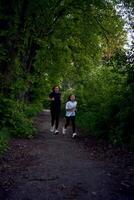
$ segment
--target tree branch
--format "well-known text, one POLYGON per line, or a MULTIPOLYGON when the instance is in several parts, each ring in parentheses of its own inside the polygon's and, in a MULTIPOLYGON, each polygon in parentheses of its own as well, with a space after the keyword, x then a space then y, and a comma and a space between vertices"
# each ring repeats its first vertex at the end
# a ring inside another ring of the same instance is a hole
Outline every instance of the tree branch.
MULTIPOLYGON (((61 5, 61 4, 63 0, 58 0, 56 4, 55 5, 55 9, 54 7, 53 12, 54 14, 52 23, 50 24, 50 28, 47 29, 47 31, 42 32, 41 36, 44 37, 42 36, 47 36, 51 35, 54 31, 54 27, 57 22, 61 17, 65 16, 66 12, 67 12, 70 5, 72 5, 72 2, 74 1, 72 1, 65 6, 61 5)), ((42 8, 40 8, 42 11, 44 18, 46 17, 44 11, 43 12, 42 8)))
POLYGON ((103 33, 109 47, 109 40, 107 35, 108 31, 106 30, 98 19, 99 18, 95 17, 94 18, 96 22, 103 32, 103 33))

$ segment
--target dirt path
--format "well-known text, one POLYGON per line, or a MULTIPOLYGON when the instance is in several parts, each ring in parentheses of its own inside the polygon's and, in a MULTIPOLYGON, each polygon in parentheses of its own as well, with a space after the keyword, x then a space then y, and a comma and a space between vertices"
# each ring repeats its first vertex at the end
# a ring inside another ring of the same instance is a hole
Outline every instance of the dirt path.
MULTIPOLYGON (((49 126, 50 116, 49 112, 43 112, 38 116, 37 123, 39 134, 33 139, 12 139, 9 151, 0 162, 0 200, 134 200, 133 180, 132 176, 134 172, 134 167, 132 161, 133 153, 125 153, 125 159, 123 160, 124 155, 115 155, 115 157, 110 159, 108 155, 105 148, 102 152, 102 147, 97 147, 93 141, 80 138, 72 140, 70 131, 64 137, 61 133, 55 136, 49 132, 49 126), (117 161, 113 163, 113 159, 117 161)), ((113 155, 113 149, 108 149, 109 153, 112 151, 111 155, 113 155)))

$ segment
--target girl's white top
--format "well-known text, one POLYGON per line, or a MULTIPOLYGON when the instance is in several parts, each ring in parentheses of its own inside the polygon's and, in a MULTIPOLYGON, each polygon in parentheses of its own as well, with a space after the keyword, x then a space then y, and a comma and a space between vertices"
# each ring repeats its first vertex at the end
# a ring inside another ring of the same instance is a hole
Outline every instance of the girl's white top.
POLYGON ((74 116, 75 116, 75 112, 77 104, 77 102, 75 101, 68 101, 66 104, 66 115, 67 117, 74 116), (74 109, 74 111, 70 111, 72 110, 68 111, 68 109, 74 109))

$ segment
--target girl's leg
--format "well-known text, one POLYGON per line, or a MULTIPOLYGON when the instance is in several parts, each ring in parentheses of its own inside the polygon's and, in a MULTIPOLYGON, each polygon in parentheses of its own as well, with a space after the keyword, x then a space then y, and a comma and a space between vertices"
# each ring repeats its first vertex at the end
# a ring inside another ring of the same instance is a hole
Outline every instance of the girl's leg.
POLYGON ((75 116, 72 116, 71 118, 72 124, 72 128, 74 134, 76 130, 75 123, 75 116))
POLYGON ((70 122, 70 117, 66 117, 66 122, 64 127, 65 129, 69 126, 70 122))

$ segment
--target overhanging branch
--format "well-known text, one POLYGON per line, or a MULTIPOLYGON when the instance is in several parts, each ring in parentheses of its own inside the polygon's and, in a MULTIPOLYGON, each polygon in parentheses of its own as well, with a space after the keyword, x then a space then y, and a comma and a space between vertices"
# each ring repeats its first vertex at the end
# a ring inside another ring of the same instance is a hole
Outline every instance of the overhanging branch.
POLYGON ((103 32, 105 38, 107 42, 108 47, 109 45, 109 40, 107 34, 108 33, 109 34, 107 30, 106 30, 98 19, 99 18, 95 17, 94 18, 96 22, 103 32))

